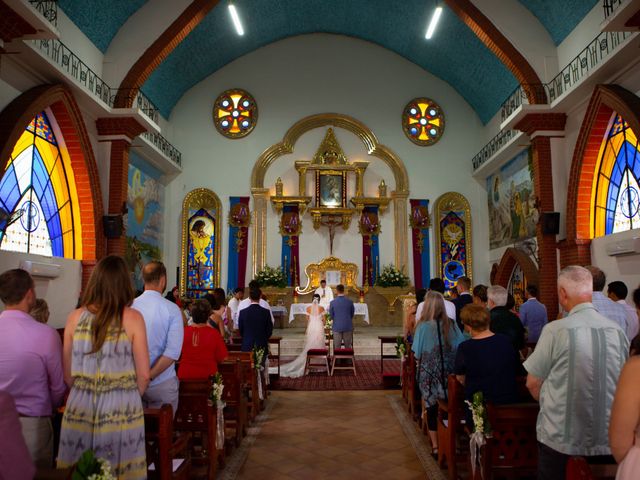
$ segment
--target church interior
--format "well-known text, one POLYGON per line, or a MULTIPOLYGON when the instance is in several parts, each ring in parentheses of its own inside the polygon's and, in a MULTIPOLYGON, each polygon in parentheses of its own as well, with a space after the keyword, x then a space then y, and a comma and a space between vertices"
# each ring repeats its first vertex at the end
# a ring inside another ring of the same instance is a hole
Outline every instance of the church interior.
MULTIPOLYGON (((469 424, 456 430, 452 393, 453 371, 433 411, 420 382, 420 352, 412 352, 410 320, 426 291, 440 292, 445 306, 478 287, 503 286, 516 316, 532 295, 545 307, 550 327, 568 314, 558 276, 569 266, 595 266, 611 282, 625 284, 623 301, 638 334, 635 291, 640 279, 640 0, 101 0, 0 0, 0 157, 5 168, 0 176, 0 270, 25 269, 34 280, 35 295, 48 305, 50 327, 59 331, 66 352, 68 323, 105 257, 122 257, 137 295, 146 290, 145 264, 161 261, 167 271, 163 289, 185 313, 218 287, 227 299, 217 305, 235 319, 221 328, 229 353, 223 373, 228 406, 210 402, 206 414, 173 410, 174 422, 146 420, 148 478, 432 478, 523 478, 542 478, 536 439, 537 402, 517 410, 511 422, 495 413, 494 432, 514 428, 524 455, 500 456, 500 434, 486 440, 478 460, 469 461, 469 424), (238 291, 249 299, 255 280, 272 313, 273 329, 264 361, 239 350, 237 313, 226 306, 238 291), (353 345, 331 345, 334 299, 339 285, 353 305, 353 345), (307 327, 317 293, 328 347, 309 348, 307 327), (307 355, 302 378, 280 377, 280 367, 298 355, 307 355), (165 427, 173 439, 187 432, 182 452, 157 449, 165 427), (441 405, 436 438, 426 420, 441 405)), ((614 457, 607 465, 580 465, 593 478, 615 478, 614 457)), ((37 468, 36 478, 68 478, 51 463, 51 470, 37 468)), ((529 337, 519 354, 535 356, 536 340, 529 337)), ((62 405, 52 415, 54 427, 65 413, 62 405)), ((640 459, 630 477, 640 479, 640 459)), ((459 333, 467 326, 456 311, 459 333)))

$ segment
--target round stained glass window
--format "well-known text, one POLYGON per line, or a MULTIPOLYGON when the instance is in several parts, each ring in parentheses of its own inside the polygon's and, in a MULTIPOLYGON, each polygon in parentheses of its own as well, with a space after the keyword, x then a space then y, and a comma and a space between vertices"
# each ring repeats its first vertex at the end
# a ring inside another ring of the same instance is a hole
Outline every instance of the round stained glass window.
POLYGON ((226 91, 219 95, 215 102, 213 110, 213 118, 216 129, 225 137, 234 139, 243 137, 249 134, 253 129, 257 123, 258 113, 257 105, 253 97, 246 91, 239 89, 232 89, 226 91))
POLYGON ((421 146, 430 146, 437 142, 441 137, 444 131, 445 125, 444 113, 439 105, 429 98, 416 98, 407 104, 402 115, 402 123, 403 131, 412 142, 421 146))

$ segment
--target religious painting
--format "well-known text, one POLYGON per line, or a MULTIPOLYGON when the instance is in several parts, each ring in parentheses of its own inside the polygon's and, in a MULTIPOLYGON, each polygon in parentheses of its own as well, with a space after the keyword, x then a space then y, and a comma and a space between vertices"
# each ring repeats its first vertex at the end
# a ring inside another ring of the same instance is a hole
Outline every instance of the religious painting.
POLYGON ((316 181, 316 203, 318 207, 333 208, 345 208, 346 186, 346 177, 344 173, 331 171, 327 172, 318 171, 316 181))
POLYGON ((472 277, 471 230, 471 217, 469 204, 464 196, 456 192, 450 192, 443 195, 436 200, 434 208, 434 218, 436 222, 436 239, 438 247, 436 254, 436 276, 441 277, 445 283, 446 290, 454 287, 459 277, 463 276, 472 277))
POLYGON ((180 293, 190 298, 199 298, 218 286, 220 281, 220 220, 221 210, 219 198, 212 191, 205 189, 196 189, 186 196, 183 205, 182 257, 181 268, 181 280, 180 293))
POLYGON ((127 213, 125 221, 127 245, 125 257, 131 271, 136 289, 143 289, 143 282, 141 276, 141 270, 142 266, 152 260, 160 260, 162 256, 161 248, 163 240, 164 187, 158 180, 162 174, 149 165, 132 152, 130 158, 128 176, 127 213))
POLYGON ((497 172, 487 178, 488 203, 490 224, 490 248, 494 249, 536 236, 537 214, 535 196, 533 192, 532 165, 531 152, 530 148, 518 154, 497 172))
POLYGON ((507 290, 513 297, 515 301, 515 305, 516 311, 519 311, 519 307, 526 301, 525 296, 525 291, 527 284, 523 269, 520 264, 516 263, 512 272, 508 285, 507 290))

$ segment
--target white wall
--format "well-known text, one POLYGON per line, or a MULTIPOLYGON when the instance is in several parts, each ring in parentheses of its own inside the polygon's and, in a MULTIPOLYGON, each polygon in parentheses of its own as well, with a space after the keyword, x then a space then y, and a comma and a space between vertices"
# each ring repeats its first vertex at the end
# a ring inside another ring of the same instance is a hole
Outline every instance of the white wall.
MULTIPOLYGON (((50 317, 48 324, 54 328, 64 328, 68 314, 75 308, 81 290, 81 261, 60 258, 50 258, 37 255, 0 251, 0 272, 19 267, 23 260, 60 265, 60 276, 54 279, 35 277, 36 293, 37 297, 45 299, 49 307, 50 317)), ((4 304, 0 303, 0 309, 4 309, 4 304)))
MULTIPOLYGON (((184 172, 167 187, 167 231, 165 249, 167 266, 172 273, 179 262, 180 214, 183 196, 195 187, 207 187, 215 191, 222 199, 226 223, 229 196, 250 195, 250 173, 257 158, 268 147, 280 141, 288 128, 307 115, 334 112, 352 116, 365 124, 403 160, 410 176, 410 198, 430 198, 431 204, 446 191, 461 191, 472 204, 473 226, 474 275, 478 282, 488 279, 487 253, 488 249, 486 200, 484 190, 471 176, 471 158, 483 144, 481 123, 474 111, 449 85, 395 54, 373 44, 342 36, 315 34, 284 40, 260 49, 233 62, 189 90, 176 106, 170 119, 173 129, 171 140, 183 153, 184 172), (246 139, 227 140, 214 129, 211 117, 213 102, 222 91, 234 87, 245 88, 255 97, 259 108, 259 120, 256 128, 246 139), (443 138, 433 147, 417 147, 403 135, 400 119, 403 108, 412 98, 428 96, 439 102, 445 112, 447 125, 443 138)), ((326 129, 310 132, 301 138, 293 155, 280 159, 267 174, 266 186, 272 188, 277 175, 283 176, 286 192, 290 191, 296 176, 292 163, 294 159, 311 159, 326 129)), ((361 145, 347 131, 337 130, 337 135, 350 160, 371 160, 372 186, 383 176, 392 191, 395 185, 388 168, 366 155, 361 145)), ((305 215, 301 240, 302 266, 308 261, 321 259, 328 254, 328 241, 312 229, 309 217, 305 215)), ((354 221, 348 236, 341 232, 336 235, 336 253, 346 260, 361 261, 361 239, 354 221)), ((271 264, 279 264, 280 240, 275 213, 269 211, 267 258, 271 264)), ((383 216, 382 263, 393 261, 392 209, 383 216)), ((222 284, 226 286, 227 231, 223 239, 222 284)))

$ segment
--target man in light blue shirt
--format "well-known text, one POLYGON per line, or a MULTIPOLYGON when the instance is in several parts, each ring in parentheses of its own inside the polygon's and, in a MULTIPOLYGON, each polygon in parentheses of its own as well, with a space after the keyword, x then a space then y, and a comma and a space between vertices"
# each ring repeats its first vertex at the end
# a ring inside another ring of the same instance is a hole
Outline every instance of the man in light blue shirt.
POLYGON ((592 276, 585 267, 571 266, 563 269, 558 278, 558 292, 559 302, 563 309, 569 312, 568 317, 551 322, 544 327, 536 348, 530 357, 523 364, 528 372, 527 386, 534 398, 540 401, 540 412, 537 420, 538 458, 538 480, 564 480, 567 460, 574 455, 585 456, 594 461, 602 460, 598 457, 609 455, 608 427, 611 407, 620 371, 628 356, 629 344, 625 332, 616 324, 597 312, 591 302, 592 290, 592 276))
POLYGON ((537 300, 538 292, 537 286, 533 285, 528 285, 525 293, 527 301, 520 306, 519 314, 521 322, 528 332, 527 341, 531 343, 536 343, 540 336, 541 331, 548 321, 547 311, 545 306, 537 300))
POLYGON ((162 262, 153 261, 143 266, 142 273, 145 292, 134 300, 132 307, 141 313, 145 321, 151 369, 150 374, 151 382, 142 399, 145 408, 158 408, 163 404, 168 403, 172 405, 174 416, 178 407, 179 383, 173 363, 180 358, 184 333, 184 327, 182 315, 178 306, 162 296, 167 284, 166 269, 162 262))
POLYGON ((600 268, 593 266, 588 266, 587 268, 593 276, 593 289, 592 304, 598 312, 610 320, 618 324, 626 333, 628 329, 628 323, 626 310, 620 305, 605 296, 603 292, 606 282, 606 277, 604 273, 600 268))

